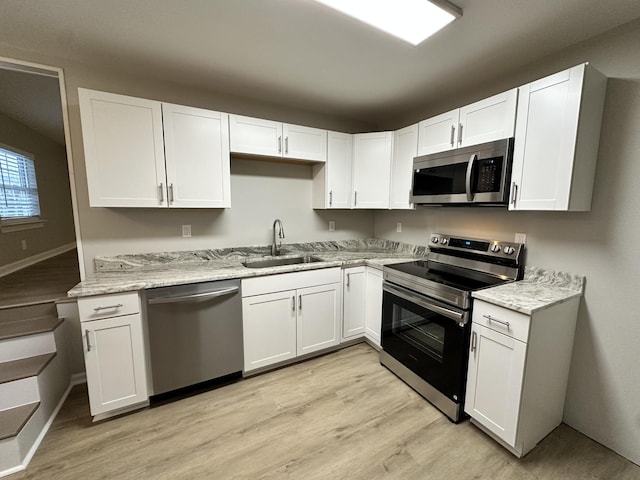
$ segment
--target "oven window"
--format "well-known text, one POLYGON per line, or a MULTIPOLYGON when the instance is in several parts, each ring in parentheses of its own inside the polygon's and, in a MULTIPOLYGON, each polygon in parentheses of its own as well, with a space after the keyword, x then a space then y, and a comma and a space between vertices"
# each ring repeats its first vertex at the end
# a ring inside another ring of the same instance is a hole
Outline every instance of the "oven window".
POLYGON ((393 305, 392 330, 394 334, 440 363, 443 361, 445 337, 445 328, 433 322, 433 319, 426 315, 419 315, 396 304, 393 305))

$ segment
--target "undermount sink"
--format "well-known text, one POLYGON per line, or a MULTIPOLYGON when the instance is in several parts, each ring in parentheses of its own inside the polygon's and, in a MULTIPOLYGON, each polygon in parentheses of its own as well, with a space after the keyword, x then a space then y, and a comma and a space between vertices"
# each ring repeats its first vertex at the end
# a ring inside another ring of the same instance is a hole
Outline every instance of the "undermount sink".
POLYGON ((263 268, 280 266, 287 265, 303 264, 307 263, 320 262, 324 260, 316 257, 310 256, 296 256, 298 257, 281 258, 277 258, 261 260, 254 260, 243 262, 242 261, 242 265, 248 268, 263 268))

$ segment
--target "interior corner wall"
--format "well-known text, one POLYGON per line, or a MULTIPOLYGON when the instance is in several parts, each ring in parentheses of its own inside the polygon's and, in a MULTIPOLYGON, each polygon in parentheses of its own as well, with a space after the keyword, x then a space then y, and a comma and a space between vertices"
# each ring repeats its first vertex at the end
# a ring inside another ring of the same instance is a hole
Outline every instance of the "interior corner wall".
POLYGON ((65 147, 36 132, 19 122, 0 112, 0 143, 34 154, 37 181, 42 217, 46 221, 41 228, 14 232, 0 233, 0 268, 33 256, 75 242, 75 236, 65 147), (22 248, 22 240, 26 241, 26 250, 22 248))
MULTIPOLYGON (((375 236, 383 238, 425 245, 430 233, 437 232, 513 241, 515 232, 527 233, 527 251, 526 264, 584 275, 586 279, 586 289, 580 307, 564 414, 565 423, 640 465, 640 357, 637 352, 640 341, 640 310, 634 305, 640 290, 640 256, 636 245, 640 236, 640 160, 640 54, 640 22, 636 21, 572 47, 504 80, 505 89, 543 76, 586 61, 609 77, 601 135, 592 211, 576 213, 548 212, 510 212, 505 209, 487 208, 420 208, 407 212, 378 212, 375 216, 375 236), (396 233, 396 222, 402 222, 403 233, 396 233)), ((477 100, 487 95, 482 91, 477 91, 477 100)))

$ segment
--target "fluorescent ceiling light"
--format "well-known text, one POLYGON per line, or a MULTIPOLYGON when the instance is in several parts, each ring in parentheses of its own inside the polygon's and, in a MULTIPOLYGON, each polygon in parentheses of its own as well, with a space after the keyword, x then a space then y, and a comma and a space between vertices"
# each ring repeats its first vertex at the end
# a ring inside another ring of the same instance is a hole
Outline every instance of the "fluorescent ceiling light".
POLYGON ((432 35, 454 20, 462 15, 462 10, 444 0, 316 0, 316 1, 402 39, 414 45, 420 44, 423 40, 432 35))

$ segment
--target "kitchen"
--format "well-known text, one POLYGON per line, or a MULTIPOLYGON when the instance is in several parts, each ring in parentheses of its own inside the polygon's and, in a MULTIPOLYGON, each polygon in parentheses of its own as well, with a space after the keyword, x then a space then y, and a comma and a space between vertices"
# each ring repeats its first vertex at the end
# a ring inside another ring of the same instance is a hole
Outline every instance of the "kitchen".
MULTIPOLYGON (((631 366, 636 365, 632 340, 637 338, 637 314, 628 315, 623 308, 634 295, 638 256, 626 257, 630 240, 638 235, 637 194, 631 181, 638 176, 634 155, 638 150, 638 66, 634 50, 638 37, 637 21, 532 62, 506 74, 433 102, 428 109, 400 114, 387 124, 393 129, 588 60, 609 78, 592 211, 587 213, 508 212, 494 209, 433 209, 413 211, 312 211, 309 167, 242 160, 232 162, 232 210, 162 212, 158 210, 89 209, 80 140, 72 141, 82 243, 88 272, 94 256, 149 251, 191 250, 229 246, 227 239, 231 235, 236 245, 269 244, 272 219, 281 217, 287 228, 287 242, 375 237, 423 245, 429 233, 438 231, 491 238, 512 239, 514 232, 527 232, 527 264, 580 274, 587 277, 585 296, 579 318, 565 414, 566 423, 636 462, 639 442, 637 400, 639 395, 631 366), (179 229, 181 224, 192 224, 192 239, 180 239, 179 229), (290 202, 292 196, 309 200, 307 204, 290 202), (327 223, 336 221, 336 233, 328 232, 327 223), (256 201, 255 191, 270 202, 256 201), (396 232, 399 221, 403 231, 396 232)), ((81 139, 76 88, 84 87, 269 118, 274 117, 304 125, 325 126, 338 131, 373 131, 373 126, 336 122, 291 109, 275 115, 265 103, 236 100, 201 90, 177 88, 172 82, 125 74, 96 66, 76 65, 51 54, 24 52, 19 46, 8 45, 0 51, 4 56, 64 66, 70 105, 71 138, 81 139)))

